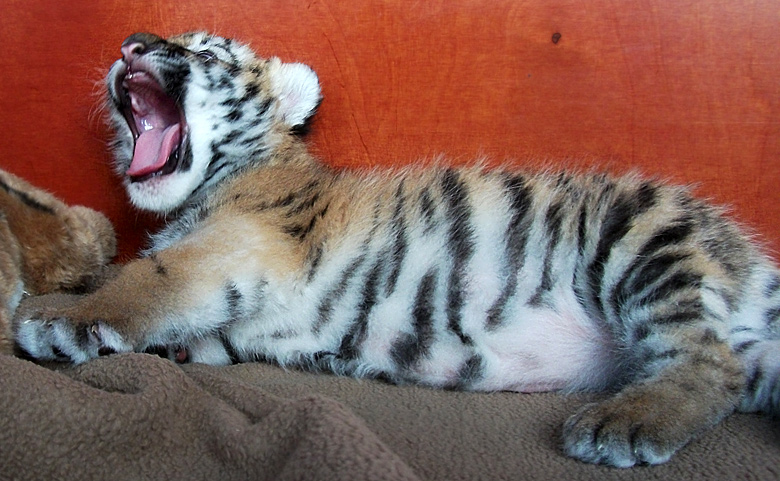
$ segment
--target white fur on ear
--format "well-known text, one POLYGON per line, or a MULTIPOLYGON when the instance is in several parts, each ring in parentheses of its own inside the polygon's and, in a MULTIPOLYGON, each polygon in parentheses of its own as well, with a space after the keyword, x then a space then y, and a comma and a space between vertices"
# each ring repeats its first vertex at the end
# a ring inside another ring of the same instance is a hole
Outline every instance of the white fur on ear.
POLYGON ((269 73, 274 95, 278 99, 277 112, 277 117, 291 127, 303 125, 308 118, 313 115, 321 99, 321 92, 317 75, 310 67, 300 63, 283 63, 274 57, 271 62, 269 73))

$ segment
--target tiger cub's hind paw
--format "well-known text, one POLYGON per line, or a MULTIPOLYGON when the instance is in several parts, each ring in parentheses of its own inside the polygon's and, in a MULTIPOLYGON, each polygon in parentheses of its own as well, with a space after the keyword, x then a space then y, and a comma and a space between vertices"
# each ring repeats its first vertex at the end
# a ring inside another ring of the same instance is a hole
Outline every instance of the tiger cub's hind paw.
POLYGON ((665 415, 656 409, 644 410, 642 405, 622 404, 613 399, 602 402, 586 405, 568 419, 563 428, 564 450, 568 455, 585 462, 608 465, 625 468, 640 464, 659 464, 667 462, 675 452, 689 441, 692 436, 675 423, 674 415, 665 415))

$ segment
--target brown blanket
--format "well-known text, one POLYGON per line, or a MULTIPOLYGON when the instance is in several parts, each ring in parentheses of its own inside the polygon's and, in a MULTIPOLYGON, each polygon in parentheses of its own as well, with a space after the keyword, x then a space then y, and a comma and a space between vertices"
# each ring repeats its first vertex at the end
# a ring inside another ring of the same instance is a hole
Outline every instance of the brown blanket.
MULTIPOLYGON (((318 480, 394 480, 401 479, 466 480, 564 479, 577 480, 683 479, 690 480, 735 479, 780 480, 780 424, 758 415, 736 415, 683 450, 666 465, 623 470, 583 464, 565 457, 560 450, 560 425, 577 406, 595 396, 525 395, 509 393, 482 394, 441 391, 290 371, 262 364, 246 364, 227 367, 176 364, 149 354, 125 354, 102 358, 77 367, 43 367, 21 359, 0 355, 0 479, 159 480, 277 480, 295 479, 318 480)), ((57 296, 31 300, 22 306, 21 313, 35 305, 65 301, 57 296)))

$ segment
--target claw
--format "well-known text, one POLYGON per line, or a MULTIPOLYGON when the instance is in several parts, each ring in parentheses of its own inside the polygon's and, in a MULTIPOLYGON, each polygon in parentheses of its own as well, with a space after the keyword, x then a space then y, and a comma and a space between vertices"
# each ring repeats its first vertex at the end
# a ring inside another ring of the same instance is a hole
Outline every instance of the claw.
POLYGON ((96 322, 89 327, 89 332, 93 338, 98 344, 102 344, 102 339, 100 333, 99 326, 96 322))

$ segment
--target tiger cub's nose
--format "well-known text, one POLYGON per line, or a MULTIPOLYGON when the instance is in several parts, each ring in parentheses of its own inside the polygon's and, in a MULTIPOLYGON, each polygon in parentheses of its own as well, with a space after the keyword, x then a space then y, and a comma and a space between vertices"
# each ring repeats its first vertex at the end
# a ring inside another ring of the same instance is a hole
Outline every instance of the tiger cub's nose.
POLYGON ((164 41, 162 38, 156 35, 147 33, 137 33, 128 37, 123 43, 121 49, 122 55, 125 62, 129 63, 136 57, 144 53, 152 46, 164 41))

